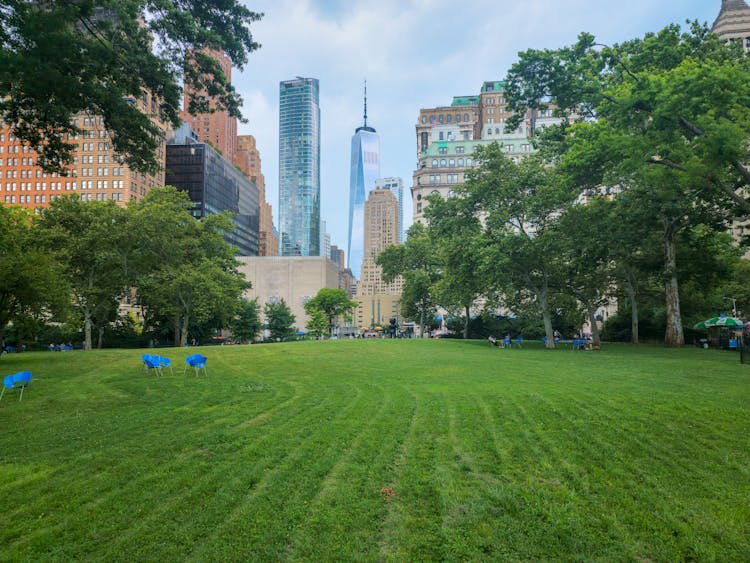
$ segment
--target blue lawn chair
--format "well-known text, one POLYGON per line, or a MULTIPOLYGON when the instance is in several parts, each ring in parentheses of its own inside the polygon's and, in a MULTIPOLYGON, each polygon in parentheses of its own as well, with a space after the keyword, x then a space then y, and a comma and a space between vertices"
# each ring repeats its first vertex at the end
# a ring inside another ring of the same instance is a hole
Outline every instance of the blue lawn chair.
POLYGON ((521 335, 516 339, 515 344, 518 348, 522 348, 523 336, 521 335))
POLYGON ((161 356, 157 356, 158 361, 161 368, 170 368, 170 372, 173 376, 173 371, 170 358, 165 357, 161 356))
POLYGON ((142 357, 143 366, 146 371, 151 370, 156 371, 157 375, 162 375, 162 367, 158 356, 150 354, 143 354, 142 357))
POLYGON ((21 392, 19 396, 19 401, 22 401, 23 392, 28 385, 32 376, 32 372, 28 371, 24 371, 6 376, 4 380, 2 392, 0 392, 0 398, 1 400, 6 389, 16 389, 20 388, 21 392))
POLYGON ((183 373, 184 375, 188 367, 193 367, 197 376, 202 368, 205 376, 206 374, 207 376, 206 365, 207 358, 200 354, 194 354, 186 357, 186 365, 183 373))

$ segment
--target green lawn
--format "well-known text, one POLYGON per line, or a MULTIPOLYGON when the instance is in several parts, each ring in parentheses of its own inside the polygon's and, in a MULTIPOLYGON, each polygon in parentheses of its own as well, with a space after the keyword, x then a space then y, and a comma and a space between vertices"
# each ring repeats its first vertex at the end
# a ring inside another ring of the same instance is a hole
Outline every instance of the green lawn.
POLYGON ((199 349, 208 357, 208 377, 181 374, 186 350, 163 349, 177 367, 176 373, 159 378, 140 370, 140 351, 18 353, 0 358, 0 375, 31 368, 35 376, 20 403, 14 393, 0 401, 0 560, 209 561, 299 560, 418 561, 447 560, 748 561, 750 557, 750 366, 740 364, 736 353, 694 349, 677 350, 608 346, 601 352, 490 349, 484 342, 408 340, 316 342, 199 349))

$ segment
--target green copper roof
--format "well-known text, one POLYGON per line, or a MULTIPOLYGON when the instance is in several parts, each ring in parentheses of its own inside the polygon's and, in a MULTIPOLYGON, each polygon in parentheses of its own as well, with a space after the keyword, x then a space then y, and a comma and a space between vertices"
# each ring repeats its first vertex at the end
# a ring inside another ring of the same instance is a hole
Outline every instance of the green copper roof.
POLYGON ((479 96, 457 96, 454 97, 451 105, 452 107, 467 106, 479 106, 479 96))
POLYGON ((513 149, 510 153, 533 152, 533 148, 531 151, 521 151, 521 145, 527 144, 531 145, 531 140, 525 137, 517 137, 515 138, 495 139, 460 141, 441 141, 433 143, 429 146, 427 150, 421 153, 421 158, 432 157, 451 157, 455 156, 462 157, 471 157, 476 146, 486 146, 496 141, 503 146, 512 145, 513 149), (462 147, 463 152, 459 152, 458 147, 462 147), (441 154, 439 149, 445 149, 445 151, 441 154))
POLYGON ((487 92, 502 92, 505 88, 505 81, 487 81, 483 83, 481 90, 482 93, 487 92))

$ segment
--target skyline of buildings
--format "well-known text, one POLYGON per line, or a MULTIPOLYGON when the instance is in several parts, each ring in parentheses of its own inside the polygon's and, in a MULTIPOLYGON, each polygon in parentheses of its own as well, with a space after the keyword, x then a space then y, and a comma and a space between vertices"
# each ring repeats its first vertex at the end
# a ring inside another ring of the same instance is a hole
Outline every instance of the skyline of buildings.
POLYGON ((320 116, 319 83, 317 79, 298 77, 294 79, 280 82, 279 95, 279 223, 281 256, 320 256, 320 116))

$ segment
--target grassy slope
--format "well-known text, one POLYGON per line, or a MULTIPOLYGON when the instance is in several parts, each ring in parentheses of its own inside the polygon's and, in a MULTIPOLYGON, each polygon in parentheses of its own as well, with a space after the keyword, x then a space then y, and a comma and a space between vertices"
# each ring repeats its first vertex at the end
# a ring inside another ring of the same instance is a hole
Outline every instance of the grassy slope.
POLYGON ((614 347, 598 352, 490 349, 485 343, 449 341, 342 341, 201 349, 209 357, 207 378, 181 374, 186 350, 168 350, 178 373, 160 378, 138 370, 140 351, 17 354, 0 359, 0 375, 31 368, 35 376, 21 403, 7 393, 0 406, 0 559, 42 560, 98 559, 103 560, 478 560, 482 559, 749 560, 750 554, 750 366, 739 366, 736 354, 715 351, 614 347))

